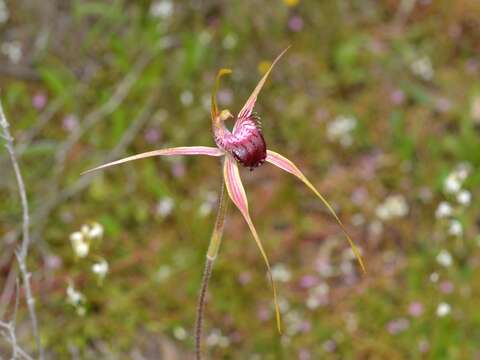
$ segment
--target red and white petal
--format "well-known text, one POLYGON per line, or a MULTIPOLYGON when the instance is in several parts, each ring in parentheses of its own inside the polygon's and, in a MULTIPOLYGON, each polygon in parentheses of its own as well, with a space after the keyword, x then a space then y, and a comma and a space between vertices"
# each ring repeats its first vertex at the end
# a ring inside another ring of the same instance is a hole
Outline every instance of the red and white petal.
POLYGON ((274 283, 268 258, 250 216, 248 206, 248 201, 246 195, 239 173, 238 167, 236 162, 231 155, 227 154, 225 157, 224 168, 224 178, 227 191, 231 199, 240 211, 248 225, 263 258, 266 265, 269 278, 272 285, 278 331, 281 332, 281 324, 279 307, 277 297, 276 288, 274 283))
POLYGON ((281 52, 273 62, 269 69, 261 79, 255 88, 252 93, 243 107, 240 111, 237 117, 240 119, 249 118, 252 113, 254 107, 257 99, 257 97, 270 73, 273 68, 278 61, 284 54, 289 48, 288 46, 286 49, 281 52))
POLYGON ((294 175, 306 184, 305 185, 311 189, 324 204, 335 219, 339 225, 343 232, 347 238, 352 249, 364 273, 366 272, 364 264, 361 256, 359 251, 351 238, 348 234, 345 227, 329 203, 316 189, 312 184, 304 175, 298 168, 295 164, 280 154, 270 150, 267 150, 267 156, 266 161, 294 175))
POLYGON ((181 147, 169 148, 151 151, 131 156, 99 166, 84 172, 83 174, 97 170, 116 165, 132 161, 149 157, 160 156, 166 156, 189 155, 205 155, 217 157, 224 155, 224 152, 218 148, 214 147, 198 146, 193 146, 189 147, 181 147))

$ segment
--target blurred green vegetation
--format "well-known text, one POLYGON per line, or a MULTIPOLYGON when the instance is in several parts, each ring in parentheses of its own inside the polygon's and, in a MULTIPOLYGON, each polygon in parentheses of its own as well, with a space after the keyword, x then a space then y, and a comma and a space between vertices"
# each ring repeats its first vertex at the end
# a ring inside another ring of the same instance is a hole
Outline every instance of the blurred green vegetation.
MULTIPOLYGON (((388 0, 298 1, 173 2, 167 1, 81 0, 38 2, 6 1, 10 16, 0 27, 0 92, 15 138, 32 210, 32 231, 35 241, 30 259, 42 337, 51 359, 77 355, 81 358, 130 358, 139 352, 147 358, 158 358, 159 349, 151 344, 168 343, 178 351, 192 351, 196 301, 206 250, 215 215, 215 203, 221 175, 218 159, 199 157, 142 160, 87 177, 79 177, 82 171, 110 159, 168 146, 213 145, 209 119, 209 98, 216 72, 221 67, 233 68, 233 75, 223 83, 218 102, 237 112, 261 76, 261 68, 289 44, 293 46, 275 69, 257 104, 268 146, 294 160, 335 207, 364 254, 368 275, 362 276, 339 229, 320 203, 294 178, 266 164, 253 172, 242 171, 252 214, 277 276, 286 330, 281 337, 276 332, 270 291, 261 257, 238 211, 231 206, 219 260, 215 265, 206 312, 206 349, 210 358, 241 359, 403 359, 407 358, 470 359, 480 357, 480 271, 479 198, 480 170, 480 2, 471 1, 388 0), (88 258, 76 259, 68 236, 93 220, 106 229, 102 241, 93 241, 88 258), (85 296, 86 313, 82 315, 66 300, 68 283, 85 296), (101 283, 91 271, 92 263, 104 258, 111 268, 101 283), (443 216, 437 209, 445 201, 453 212, 443 216), (462 186, 452 192, 452 181, 462 186)), ((8 159, 2 152, 0 184, 1 284, 7 284, 21 211, 8 159)), ((21 340, 32 347, 31 338, 24 334, 21 340)), ((22 307, 19 317, 26 323, 26 311, 22 307)))

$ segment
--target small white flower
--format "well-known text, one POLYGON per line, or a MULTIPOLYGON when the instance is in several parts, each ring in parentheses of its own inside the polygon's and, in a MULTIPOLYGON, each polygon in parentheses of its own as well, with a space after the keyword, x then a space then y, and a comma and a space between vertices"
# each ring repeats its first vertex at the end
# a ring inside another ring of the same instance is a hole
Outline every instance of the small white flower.
POLYGON ((77 315, 81 316, 82 317, 86 315, 86 307, 82 305, 81 305, 76 308, 77 315))
POLYGON ((433 66, 431 61, 429 57, 425 56, 424 56, 415 60, 411 63, 410 68, 413 74, 425 80, 430 80, 433 78, 434 74, 433 66))
POLYGON ((461 236, 463 233, 463 227, 460 221, 459 221, 455 219, 453 220, 451 220, 448 231, 449 234, 453 236, 461 236))
POLYGON ((218 346, 224 348, 226 348, 230 343, 228 337, 224 336, 219 329, 213 329, 211 333, 207 336, 206 341, 207 346, 211 347, 218 346))
POLYGON ((150 8, 150 13, 153 17, 162 18, 166 18, 170 17, 173 13, 174 7, 172 2, 168 0, 164 0, 160 1, 153 2, 150 8))
POLYGON ((199 41, 202 45, 206 45, 210 42, 212 38, 212 34, 208 31, 202 31, 199 35, 198 37, 199 41))
POLYGON ((188 90, 184 90, 180 95, 180 99, 181 103, 185 106, 188 106, 192 104, 194 99, 193 96, 192 92, 188 90))
POLYGON ((445 267, 447 267, 451 266, 453 261, 452 258, 451 254, 446 250, 443 250, 437 255, 436 260, 439 264, 445 267))
POLYGON ((67 301, 74 306, 77 306, 81 304, 85 299, 84 295, 80 292, 76 290, 72 284, 69 284, 66 290, 67 297, 67 301))
POLYGON ((89 252, 89 244, 86 240, 83 233, 81 232, 75 232, 70 235, 70 239, 73 250, 76 256, 80 258, 83 258, 87 256, 89 252))
POLYGON ((439 278, 439 274, 436 272, 432 272, 434 273, 431 273, 429 278, 432 283, 434 283, 438 282, 439 278))
POLYGON ((451 313, 451 306, 447 303, 445 302, 441 302, 437 307, 436 313, 438 317, 443 317, 451 313))
POLYGON ((450 194, 454 194, 460 191, 462 184, 460 178, 458 177, 456 173, 452 173, 447 176, 447 177, 444 182, 444 189, 445 193, 450 194))
POLYGON ((384 202, 377 207, 376 212, 377 217, 385 221, 396 218, 404 217, 409 211, 408 205, 405 199, 402 195, 391 195, 386 198, 384 202))
POLYGON ((328 303, 328 294, 330 289, 327 283, 322 283, 311 289, 309 297, 307 298, 306 305, 309 309, 313 310, 317 308, 322 305, 324 305, 328 303))
POLYGON ((9 20, 9 11, 4 1, 2 0, 0 0, 0 24, 2 24, 9 20))
POLYGON ((356 227, 363 225, 365 222, 365 218, 362 213, 357 213, 353 215, 351 219, 351 223, 355 226, 358 226, 356 227))
POLYGON ((109 266, 106 260, 102 259, 102 260, 92 265, 92 272, 96 274, 101 280, 104 279, 109 270, 109 266))
POLYGON ((175 204, 173 199, 169 197, 166 197, 159 201, 157 205, 157 209, 156 210, 157 214, 161 216, 162 217, 166 217, 172 213, 175 204))
POLYGON ((228 50, 234 49, 237 44, 238 40, 238 38, 235 34, 231 33, 228 33, 224 38, 222 42, 223 47, 228 50))
POLYGON ((72 232, 74 233, 70 234, 70 241, 73 243, 80 242, 84 241, 84 236, 82 232, 72 232))
POLYGON ((320 283, 320 284, 313 288, 311 292, 312 292, 313 295, 318 296, 327 296, 330 290, 330 288, 328 284, 326 283, 320 283))
POLYGON ((351 132, 355 129, 357 124, 357 120, 353 117, 341 116, 337 116, 333 121, 328 124, 327 129, 327 138, 331 141, 335 141, 339 142, 342 146, 347 147, 351 146, 353 140, 351 132))
POLYGON ((186 330, 182 327, 180 326, 174 327, 173 334, 176 339, 181 341, 186 339, 188 334, 187 334, 186 330))
POLYGON ((374 219, 369 225, 368 231, 374 236, 378 236, 382 234, 384 228, 383 224, 380 220, 374 219))
POLYGON ((440 219, 442 218, 446 218, 451 216, 453 212, 453 210, 451 206, 448 202, 444 201, 438 205, 438 206, 435 213, 436 218, 440 219))
POLYGON ((471 193, 467 190, 461 190, 457 195, 457 201, 462 205, 466 206, 470 205, 471 201, 471 197, 472 197, 471 193))
POLYGON ((172 270, 170 266, 166 265, 162 265, 158 270, 155 277, 158 282, 162 282, 169 278, 172 273, 172 270))
POLYGON ((466 163, 462 163, 457 166, 455 170, 450 173, 447 177, 444 182, 444 189, 445 193, 450 194, 456 194, 460 191, 464 181, 465 181, 469 174, 471 170, 470 164, 466 163))
POLYGON ((318 297, 312 296, 310 296, 307 298, 306 305, 309 309, 313 310, 317 309, 321 304, 322 306, 322 301, 318 297))
POLYGON ((88 233, 88 237, 93 240, 94 239, 100 239, 102 238, 104 233, 104 229, 102 225, 96 222, 92 224, 91 225, 87 232, 88 233))
POLYGON ((8 57, 10 62, 14 64, 20 63, 19 62, 23 54, 22 48, 20 43, 16 41, 12 41, 14 42, 6 42, 1 45, 0 49, 2 53, 8 57))
POLYGON ((285 265, 281 263, 274 265, 271 270, 272 276, 275 281, 284 282, 288 282, 291 278, 291 273, 285 265))

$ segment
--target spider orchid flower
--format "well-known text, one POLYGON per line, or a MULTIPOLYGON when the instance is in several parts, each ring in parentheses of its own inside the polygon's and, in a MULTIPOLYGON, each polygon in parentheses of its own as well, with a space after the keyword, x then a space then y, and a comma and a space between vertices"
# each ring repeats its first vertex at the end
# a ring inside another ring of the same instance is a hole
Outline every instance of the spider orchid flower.
MULTIPOLYGON (((346 237, 356 257, 363 272, 366 271, 360 253, 347 232, 343 224, 331 206, 293 162, 282 155, 267 148, 258 117, 253 111, 257 98, 269 75, 275 65, 288 49, 288 47, 275 59, 268 70, 261 79, 237 116, 232 131, 226 127, 225 121, 234 117, 228 109, 219 111, 216 100, 216 94, 218 90, 221 77, 231 73, 231 69, 223 69, 219 70, 211 100, 211 116, 213 135, 216 147, 199 146, 177 147, 151 151, 135 155, 102 165, 87 171, 88 172, 144 158, 158 156, 195 155, 205 155, 215 157, 224 157, 223 168, 224 185, 230 198, 242 214, 250 230, 264 260, 272 287, 278 329, 281 333, 280 320, 280 315, 275 286, 271 272, 270 263, 251 218, 247 198, 239 173, 238 163, 252 170, 266 162, 270 163, 287 172, 292 174, 302 181, 323 203, 339 225, 346 237)), ((214 235, 223 232, 223 218, 220 231, 214 230, 213 241, 214 235)), ((218 244, 215 250, 212 257, 216 256, 218 249, 218 244)))

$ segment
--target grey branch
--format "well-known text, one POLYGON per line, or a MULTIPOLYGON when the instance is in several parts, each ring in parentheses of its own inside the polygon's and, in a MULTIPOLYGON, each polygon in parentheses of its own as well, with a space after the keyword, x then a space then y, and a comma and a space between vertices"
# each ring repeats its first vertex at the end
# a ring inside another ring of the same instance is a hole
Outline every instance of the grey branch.
POLYGON ((5 116, 2 105, 0 100, 0 125, 6 142, 5 144, 15 175, 22 207, 23 219, 22 231, 23 235, 22 242, 19 250, 16 254, 17 259, 25 293, 27 306, 32 326, 33 335, 35 339, 40 359, 44 359, 43 349, 42 347, 38 330, 38 324, 35 309, 35 302, 32 294, 30 281, 31 275, 28 271, 26 261, 30 244, 30 226, 29 209, 25 185, 23 179, 15 154, 13 142, 14 142, 9 129, 9 124, 5 116))

